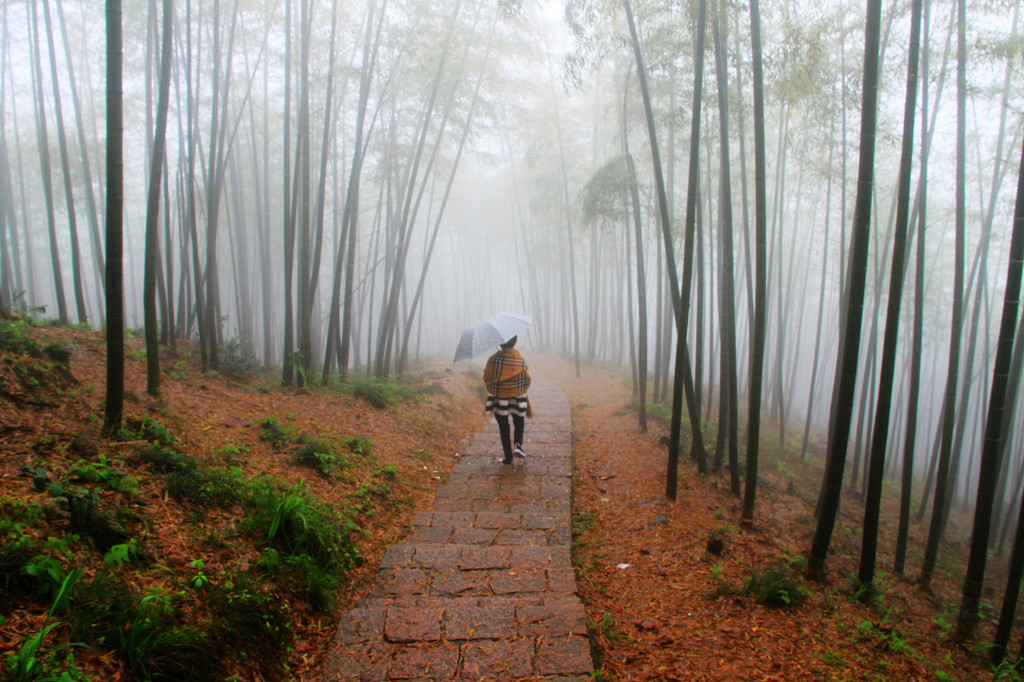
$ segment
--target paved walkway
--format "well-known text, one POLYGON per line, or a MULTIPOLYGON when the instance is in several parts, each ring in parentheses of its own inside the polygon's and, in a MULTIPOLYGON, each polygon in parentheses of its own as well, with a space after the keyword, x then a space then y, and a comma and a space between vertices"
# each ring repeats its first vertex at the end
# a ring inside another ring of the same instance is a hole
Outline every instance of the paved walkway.
POLYGON ((571 420, 567 398, 560 389, 544 377, 535 375, 530 394, 536 417, 526 420, 526 463, 503 467, 497 429, 492 420, 476 435, 437 493, 434 511, 418 513, 407 541, 391 547, 382 559, 376 589, 342 617, 334 650, 327 660, 328 680, 561 680, 567 682, 589 680, 593 667, 582 604, 578 596, 570 560, 571 420))

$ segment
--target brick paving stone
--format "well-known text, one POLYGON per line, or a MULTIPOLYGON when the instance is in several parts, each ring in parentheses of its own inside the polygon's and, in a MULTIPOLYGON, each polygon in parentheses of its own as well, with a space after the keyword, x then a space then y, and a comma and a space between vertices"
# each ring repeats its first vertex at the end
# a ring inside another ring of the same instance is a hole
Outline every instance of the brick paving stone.
POLYGON ((390 642, 413 642, 436 641, 440 640, 440 629, 443 612, 440 608, 426 608, 397 606, 393 605, 388 610, 385 618, 384 633, 386 640, 390 642))
POLYGON ((435 594, 451 596, 468 595, 476 596, 492 594, 489 583, 487 571, 469 571, 449 570, 438 574, 431 586, 435 594))
POLYGON ((476 513, 471 511, 461 511, 456 510, 452 511, 435 511, 431 516, 431 525, 436 526, 463 526, 472 525, 473 521, 476 517, 476 513))
POLYGON ((570 501, 568 497, 560 499, 548 499, 540 498, 518 503, 505 505, 504 508, 508 513, 552 513, 561 511, 570 512, 570 501))
POLYGON ((461 556, 462 548, 457 545, 447 545, 417 544, 413 559, 414 565, 423 568, 433 568, 457 565, 461 556))
POLYGON ((523 521, 523 516, 519 514, 510 514, 498 512, 482 512, 477 515, 474 526, 480 528, 500 529, 507 528, 515 528, 520 527, 523 521))
POLYGON ((527 529, 542 530, 550 530, 556 527, 560 521, 558 517, 550 515, 538 514, 524 514, 522 517, 522 527, 527 529))
POLYGON ((440 644, 436 646, 425 647, 423 646, 407 647, 397 650, 391 663, 387 679, 394 680, 450 680, 455 679, 458 668, 460 653, 457 647, 446 644, 440 644))
POLYGON ((389 568, 408 567, 412 566, 412 558, 415 552, 415 546, 407 544, 400 544, 389 547, 382 558, 380 565, 381 568, 389 568))
POLYGON ((567 638, 547 639, 541 638, 535 660, 536 672, 543 675, 583 674, 592 671, 593 663, 589 640, 585 637, 571 637, 567 638))
POLYGON ((551 543, 568 546, 571 542, 571 530, 568 524, 567 525, 552 530, 551 543))
POLYGON ((376 682, 387 679, 388 671, 388 658, 381 656, 376 647, 365 645, 350 647, 338 650, 331 654, 325 664, 326 673, 322 678, 322 682, 339 682, 343 681, 376 682))
POLYGON ((583 606, 577 594, 570 556, 571 529, 571 419, 567 397, 544 377, 535 376, 530 396, 538 416, 526 423, 526 463, 511 468, 500 463, 501 451, 496 428, 491 420, 475 435, 436 492, 434 510, 416 514, 407 540, 387 550, 381 561, 375 589, 340 619, 333 649, 326 659, 322 680, 511 680, 519 678, 583 682, 593 670, 583 606))
POLYGON ((540 603, 524 605, 516 609, 517 629, 526 636, 542 636, 546 638, 566 637, 572 635, 584 637, 587 635, 586 620, 586 613, 579 599, 567 598, 563 599, 547 599, 540 603))
POLYGON ((435 505, 436 509, 444 511, 451 511, 466 507, 467 505, 464 499, 455 497, 436 498, 435 505))
POLYGON ((571 569, 552 569, 547 571, 547 590, 554 595, 567 595, 576 594, 575 576, 574 571, 571 569))
POLYGON ((435 526, 416 526, 409 537, 408 542, 418 544, 442 544, 448 541, 453 533, 453 526, 435 526))
POLYGON ((463 664, 461 679, 484 680, 514 680, 531 676, 533 671, 534 643, 530 640, 504 641, 475 641, 467 644, 462 648, 463 664))
POLYGON ((546 572, 542 569, 528 569, 489 571, 489 585, 495 595, 506 595, 522 593, 534 593, 543 592, 547 584, 546 572))
POLYGON ((532 546, 547 546, 550 534, 548 531, 544 531, 520 529, 512 529, 506 528, 498 531, 494 539, 494 544, 498 545, 519 546, 523 545, 532 546))
POLYGON ((445 610, 442 629, 445 640, 466 640, 499 639, 509 636, 517 627, 517 614, 515 605, 511 603, 502 604, 486 604, 478 606, 461 606, 445 610))
POLYGON ((425 592, 429 585, 430 577, 428 573, 420 568, 384 568, 379 571, 375 594, 420 594, 425 592))
POLYGON ((474 528, 455 528, 451 537, 451 541, 459 544, 482 545, 489 545, 493 543, 497 533, 494 529, 486 528, 474 528))
POLYGON ((514 548, 498 546, 466 546, 462 550, 457 568, 463 571, 491 569, 507 569, 513 565, 511 558, 514 548))
POLYGON ((381 606, 362 608, 355 608, 347 612, 341 619, 335 637, 335 642, 350 645, 381 640, 383 635, 383 623, 387 607, 381 606))
POLYGON ((546 483, 541 485, 540 496, 546 498, 551 498, 555 499, 568 498, 571 496, 571 490, 567 482, 561 481, 546 483))
POLYGON ((516 546, 510 548, 510 562, 518 566, 542 566, 546 568, 571 568, 571 560, 568 547, 560 545, 546 545, 544 546, 516 546))

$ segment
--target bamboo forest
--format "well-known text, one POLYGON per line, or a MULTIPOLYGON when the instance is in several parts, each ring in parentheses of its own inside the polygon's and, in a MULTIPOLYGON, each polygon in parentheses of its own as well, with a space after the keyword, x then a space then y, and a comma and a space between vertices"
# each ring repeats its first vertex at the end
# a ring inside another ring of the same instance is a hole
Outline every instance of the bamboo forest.
POLYGON ((0 90, 0 655, 12 679, 562 679, 1022 679, 1024 640, 1020 590, 1024 569, 1024 333, 1018 336, 1024 263, 1024 59, 1019 0, 748 0, 1 0, 0 90), (530 365, 524 385, 507 396, 479 380, 500 352, 530 365), (496 317, 517 325, 463 352, 466 339, 496 317), (513 442, 498 400, 523 398, 513 442))

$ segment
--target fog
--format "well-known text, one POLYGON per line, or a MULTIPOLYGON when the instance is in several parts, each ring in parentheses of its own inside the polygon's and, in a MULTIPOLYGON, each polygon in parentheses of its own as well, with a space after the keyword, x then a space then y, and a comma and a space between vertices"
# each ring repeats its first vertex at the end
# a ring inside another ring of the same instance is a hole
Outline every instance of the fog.
MULTIPOLYGON (((321 372, 333 312, 351 307, 349 372, 390 376, 421 360, 449 361, 462 330, 488 314, 510 309, 535 317, 519 347, 545 348, 583 361, 630 365, 638 324, 646 324, 655 400, 666 400, 674 339, 648 135, 621 3, 579 0, 568 11, 558 2, 391 0, 387 3, 176 0, 164 177, 160 209, 160 319, 170 337, 198 338, 197 293, 217 321, 216 337, 276 368, 302 350, 301 279, 311 284, 307 357, 295 361, 321 372), (648 320, 637 320, 636 261, 627 199, 606 196, 611 209, 587 215, 583 196, 597 172, 623 153, 623 129, 637 168, 648 320), (346 204, 358 141, 363 147, 356 219, 346 222, 346 204), (286 339, 286 271, 292 278, 295 340, 286 339), (360 85, 366 75, 365 117, 360 131, 360 85)), ((764 8, 769 270, 764 404, 765 438, 785 438, 798 447, 809 406, 818 451, 828 422, 856 185, 864 16, 849 4, 797 2, 764 8)), ((104 324, 102 272, 105 172, 105 27, 101 5, 70 0, 3 3, 1 98, 2 302, 4 308, 46 319, 63 317, 99 328, 104 324)), ((1018 4, 973 2, 968 6, 966 260, 960 398, 966 418, 958 429, 963 455, 957 489, 965 500, 972 494, 1003 292, 1022 124, 1018 4)), ((711 38, 706 51, 700 147, 700 188, 689 345, 708 420, 715 421, 720 369, 721 231, 732 229, 740 401, 748 386, 753 175, 749 17, 745 7, 729 7, 721 26, 727 26, 733 225, 721 225, 717 91, 711 38)), ((914 405, 905 404, 916 269, 913 243, 909 250, 895 387, 894 444, 909 407, 918 409, 917 462, 931 461, 945 386, 954 280, 956 65, 951 3, 933 3, 927 31, 927 89, 918 97, 931 143, 927 184, 922 394, 914 405)), ((909 7, 884 8, 880 102, 868 279, 855 431, 858 452, 867 446, 888 286, 906 78, 909 7)), ((165 3, 124 1, 125 323, 142 333, 145 229, 160 58, 160 20, 165 3)), ((693 17, 688 4, 637 2, 635 6, 649 73, 678 264, 682 259, 693 76, 693 17)), ((912 186, 919 197, 921 123, 917 123, 912 186)), ((1010 436, 1018 446, 1023 411, 1016 409, 1010 436)), ((1013 481, 1023 462, 1014 454, 1013 481)))

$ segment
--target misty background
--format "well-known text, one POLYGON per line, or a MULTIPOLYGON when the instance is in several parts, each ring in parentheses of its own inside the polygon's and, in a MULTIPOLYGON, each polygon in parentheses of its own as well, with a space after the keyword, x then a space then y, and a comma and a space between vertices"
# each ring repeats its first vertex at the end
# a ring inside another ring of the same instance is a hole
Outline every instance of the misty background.
MULTIPOLYGON (((441 1, 175 0, 164 177, 159 216, 159 314, 164 342, 204 336, 273 367, 287 366, 381 376, 402 373, 419 359, 449 360, 463 328, 491 313, 514 309, 535 317, 519 347, 551 349, 581 361, 636 365, 638 326, 646 327, 653 401, 667 402, 674 347, 672 313, 647 132, 624 15, 620 2, 441 1), (628 148, 638 176, 641 238, 636 242, 623 161, 628 148), (647 319, 638 314, 637 264, 642 260, 647 319), (334 348, 348 334, 350 353, 343 361, 334 348)), ((799 2, 763 6, 769 262, 764 411, 767 437, 799 443, 806 422, 815 428, 810 447, 822 449, 832 395, 856 181, 865 9, 854 2, 799 2)), ((5 308, 100 328, 104 323, 103 256, 106 41, 102 5, 72 0, 2 3, 0 158, 0 300, 5 308)), ((972 499, 1002 299, 1022 126, 1023 80, 1017 2, 969 2, 967 29, 965 282, 955 476, 958 500, 972 499)), ((931 1, 926 10, 913 185, 914 215, 924 210, 922 389, 916 404, 905 401, 917 259, 909 255, 896 375, 890 470, 900 463, 900 431, 909 409, 918 410, 917 463, 923 477, 934 458, 946 373, 954 279, 956 71, 955 4, 931 1), (919 170, 922 132, 928 146, 927 205, 922 203, 919 170)), ((719 385, 722 231, 732 230, 740 401, 749 383, 753 172, 749 15, 746 6, 722 2, 711 9, 726 60, 732 225, 722 226, 718 89, 710 30, 705 55, 695 265, 689 344, 703 413, 713 422, 719 385)), ((867 448, 888 286, 906 78, 910 4, 890 3, 883 8, 880 92, 867 300, 852 452, 867 448)), ((142 328, 144 249, 164 1, 124 0, 125 320, 130 328, 142 328)), ((634 6, 649 75, 679 263, 682 259, 693 71, 694 9, 685 3, 637 1, 634 6)), ((1005 477, 1021 481, 1021 407, 1013 415, 1005 477)))

